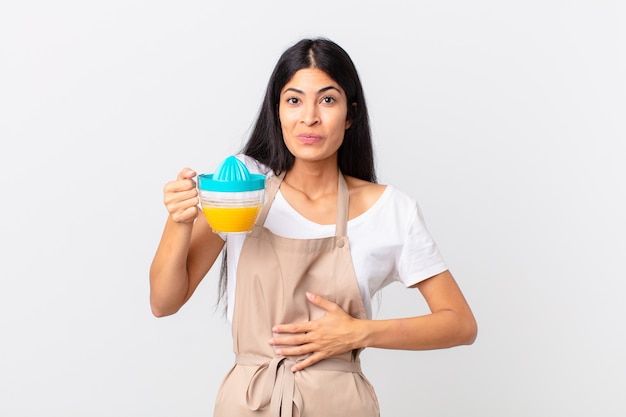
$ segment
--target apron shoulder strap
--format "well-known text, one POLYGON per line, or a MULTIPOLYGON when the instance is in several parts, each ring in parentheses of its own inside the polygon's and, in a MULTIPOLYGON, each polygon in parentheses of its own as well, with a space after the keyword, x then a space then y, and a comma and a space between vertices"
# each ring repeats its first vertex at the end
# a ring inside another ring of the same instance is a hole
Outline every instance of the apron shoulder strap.
POLYGON ((349 202, 349 191, 345 179, 343 175, 340 170, 339 175, 338 188, 338 192, 337 203, 338 201, 337 211, 336 226, 335 235, 339 237, 347 236, 347 229, 349 202))
POLYGON ((284 177, 286 172, 284 171, 279 175, 274 175, 269 178, 266 183, 265 194, 265 198, 266 200, 258 217, 255 224, 258 225, 262 225, 264 224, 270 208, 277 192, 284 177))

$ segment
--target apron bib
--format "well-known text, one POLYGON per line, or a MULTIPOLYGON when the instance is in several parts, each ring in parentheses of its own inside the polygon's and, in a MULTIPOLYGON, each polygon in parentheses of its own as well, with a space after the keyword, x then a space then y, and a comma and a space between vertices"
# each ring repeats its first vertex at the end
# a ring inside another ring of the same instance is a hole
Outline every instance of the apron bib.
POLYGON ((347 230, 349 193, 344 177, 340 172, 338 188, 338 203, 335 236, 317 239, 292 239, 274 235, 263 224, 284 175, 268 179, 267 200, 253 230, 246 236, 238 262, 232 329, 235 363, 223 381, 217 396, 214 417, 379 417, 379 405, 373 388, 361 371, 358 349, 322 361, 295 373, 290 372, 291 365, 304 358, 277 356, 268 342, 273 335, 271 329, 274 324, 309 321, 321 318, 326 312, 307 301, 305 293, 311 291, 336 303, 355 318, 364 319, 365 313, 351 259, 347 230))

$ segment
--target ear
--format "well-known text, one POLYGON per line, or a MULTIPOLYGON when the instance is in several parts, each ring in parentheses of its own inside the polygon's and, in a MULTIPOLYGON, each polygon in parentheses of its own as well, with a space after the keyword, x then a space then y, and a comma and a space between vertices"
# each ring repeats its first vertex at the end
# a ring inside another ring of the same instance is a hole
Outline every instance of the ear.
POLYGON ((351 114, 352 116, 355 112, 357 105, 357 103, 352 103, 352 112, 349 111, 348 114, 348 118, 346 119, 345 126, 345 130, 349 129, 350 128, 352 123, 352 119, 351 114))

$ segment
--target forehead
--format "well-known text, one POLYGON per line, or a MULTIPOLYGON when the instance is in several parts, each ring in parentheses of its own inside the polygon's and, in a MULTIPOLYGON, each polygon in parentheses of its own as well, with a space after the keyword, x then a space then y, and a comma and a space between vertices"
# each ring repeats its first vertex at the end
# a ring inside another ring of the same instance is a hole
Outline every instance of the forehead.
POLYGON ((327 87, 333 87, 337 89, 343 94, 343 91, 337 82, 325 72, 316 68, 306 68, 296 71, 290 80, 285 85, 282 90, 283 93, 288 89, 293 88, 305 92, 312 91, 316 92, 327 87))

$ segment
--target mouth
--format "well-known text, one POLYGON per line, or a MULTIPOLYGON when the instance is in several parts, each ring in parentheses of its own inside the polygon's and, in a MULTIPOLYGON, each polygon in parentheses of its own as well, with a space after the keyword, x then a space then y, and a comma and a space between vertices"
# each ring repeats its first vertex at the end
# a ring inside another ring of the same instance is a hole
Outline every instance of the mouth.
POLYGON ((297 136, 300 142, 304 144, 313 144, 318 142, 322 140, 321 136, 312 134, 302 134, 297 136))

